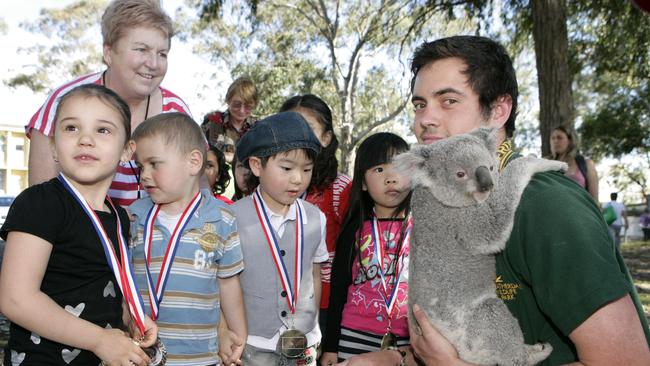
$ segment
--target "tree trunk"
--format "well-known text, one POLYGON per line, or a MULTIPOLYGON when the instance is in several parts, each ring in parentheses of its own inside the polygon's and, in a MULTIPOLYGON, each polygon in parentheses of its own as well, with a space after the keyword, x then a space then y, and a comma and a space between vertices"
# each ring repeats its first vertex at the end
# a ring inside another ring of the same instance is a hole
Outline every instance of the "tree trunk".
POLYGON ((574 129, 574 106, 571 87, 572 78, 569 71, 568 60, 568 38, 566 20, 566 5, 565 0, 532 0, 533 35, 535 47, 538 81, 540 108, 540 133, 542 140, 542 156, 550 155, 550 135, 553 128, 562 125, 572 130, 574 129))

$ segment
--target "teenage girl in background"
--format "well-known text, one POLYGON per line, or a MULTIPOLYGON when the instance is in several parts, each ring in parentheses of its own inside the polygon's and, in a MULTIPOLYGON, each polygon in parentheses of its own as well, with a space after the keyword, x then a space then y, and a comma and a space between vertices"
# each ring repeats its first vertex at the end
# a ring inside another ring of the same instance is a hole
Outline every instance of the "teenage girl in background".
MULTIPOLYGON (((330 295, 328 324, 324 335, 321 365, 330 365, 359 354, 370 352, 380 360, 395 359, 394 364, 401 364, 408 346, 407 301, 407 290, 409 243, 409 235, 412 223, 409 212, 411 194, 409 181, 394 170, 391 161, 394 156, 409 149, 407 143, 397 135, 390 133, 378 133, 368 137, 357 149, 351 193, 349 213, 337 242, 332 278, 332 291, 330 295)), ((408 361, 413 362, 410 355, 408 361)))

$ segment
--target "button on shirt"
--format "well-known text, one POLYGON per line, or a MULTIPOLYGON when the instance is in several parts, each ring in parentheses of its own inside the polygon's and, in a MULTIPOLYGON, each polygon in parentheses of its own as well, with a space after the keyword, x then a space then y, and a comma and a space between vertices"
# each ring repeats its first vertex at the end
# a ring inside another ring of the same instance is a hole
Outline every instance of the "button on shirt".
MULTIPOLYGON (((269 219, 270 223, 279 238, 283 235, 288 222, 291 222, 290 228, 294 227, 293 222, 296 218, 296 203, 291 204, 286 215, 284 216, 275 213, 269 209, 265 201, 265 211, 269 219)), ((280 334, 289 329, 284 326, 271 338, 265 338, 260 336, 248 335, 247 343, 255 347, 263 349, 269 349, 276 350, 280 334)), ((326 219, 324 214, 320 211, 321 241, 318 246, 313 259, 313 263, 322 263, 328 260, 328 253, 325 240, 326 238, 326 219)), ((308 346, 314 345, 321 341, 321 331, 318 324, 313 330, 306 334, 308 346)), ((304 225, 308 225, 307 218, 305 215, 303 222, 304 225)), ((291 316, 291 314, 287 313, 283 317, 291 316)), ((277 271, 274 275, 278 276, 277 271)), ((319 304, 314 305, 319 307, 319 304)))

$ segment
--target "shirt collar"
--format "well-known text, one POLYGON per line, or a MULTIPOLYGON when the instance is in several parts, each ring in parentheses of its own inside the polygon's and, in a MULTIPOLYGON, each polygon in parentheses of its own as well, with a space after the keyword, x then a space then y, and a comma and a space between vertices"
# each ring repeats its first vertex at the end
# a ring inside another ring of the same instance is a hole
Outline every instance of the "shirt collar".
MULTIPOLYGON (((290 205, 286 215, 283 216, 270 210, 269 206, 261 193, 261 187, 258 186, 257 189, 260 193, 259 196, 264 203, 264 209, 267 215, 271 221, 276 222, 281 225, 288 221, 296 221, 296 200, 290 205)), ((307 217, 303 208, 302 214, 303 224, 307 224, 307 217)))

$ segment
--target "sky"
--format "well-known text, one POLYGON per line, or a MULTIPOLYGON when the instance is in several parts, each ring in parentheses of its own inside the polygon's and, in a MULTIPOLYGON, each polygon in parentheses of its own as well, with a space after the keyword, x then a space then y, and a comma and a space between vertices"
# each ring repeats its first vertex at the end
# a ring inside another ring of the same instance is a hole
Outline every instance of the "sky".
MULTIPOLYGON (((11 113, 5 114, 0 123, 22 126, 26 124, 33 114, 45 100, 46 93, 35 93, 24 87, 13 89, 6 87, 3 82, 22 68, 35 64, 35 57, 19 53, 17 48, 31 45, 46 38, 22 30, 19 26, 20 21, 35 20, 41 8, 61 8, 74 0, 24 0, 12 2, 11 6, 3 6, 0 15, 8 26, 7 34, 0 35, 3 55, 0 59, 0 99, 3 106, 11 106, 11 113)), ((175 39, 170 52, 168 71, 162 85, 178 95, 190 106, 194 119, 200 122, 204 114, 212 110, 219 109, 225 106, 223 102, 225 91, 230 81, 230 72, 213 64, 209 61, 192 54, 190 46, 175 39), (216 87, 204 90, 197 91, 197 86, 202 84, 216 73, 220 80, 215 80, 216 87), (218 85, 226 85, 220 89, 218 85)), ((172 18, 176 9, 182 5, 182 0, 162 0, 165 9, 172 18)), ((101 39, 98 34, 97 49, 101 48, 101 39)))

